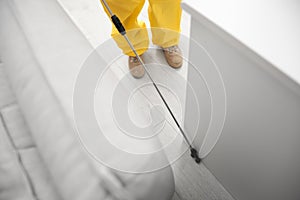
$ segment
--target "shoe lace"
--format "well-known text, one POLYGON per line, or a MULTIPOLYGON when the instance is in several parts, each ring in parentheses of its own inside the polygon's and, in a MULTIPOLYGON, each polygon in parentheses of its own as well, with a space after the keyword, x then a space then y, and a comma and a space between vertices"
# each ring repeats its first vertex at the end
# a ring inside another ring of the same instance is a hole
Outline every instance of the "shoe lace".
POLYGON ((176 45, 166 48, 165 48, 162 50, 169 52, 167 53, 179 52, 179 47, 176 45))

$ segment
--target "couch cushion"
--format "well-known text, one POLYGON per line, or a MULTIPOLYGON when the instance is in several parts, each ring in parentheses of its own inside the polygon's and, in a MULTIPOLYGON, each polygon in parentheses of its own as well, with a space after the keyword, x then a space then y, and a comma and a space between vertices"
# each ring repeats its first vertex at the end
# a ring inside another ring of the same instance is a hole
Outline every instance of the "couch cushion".
POLYGON ((25 123, 21 113, 17 105, 15 104, 1 109, 1 113, 7 129, 10 135, 9 136, 12 140, 14 144, 14 146, 18 149, 28 148, 34 146, 34 143, 31 136, 26 124, 25 123))
POLYGON ((7 105, 11 104, 15 102, 15 98, 7 80, 6 74, 4 73, 4 69, 3 62, 2 64, 0 60, 0 108, 1 108, 7 105))
POLYGON ((25 177, 20 168, 16 154, 10 142, 9 138, 7 138, 7 133, 2 120, 0 120, 0 177, 0 199, 10 200, 29 199, 31 197, 25 177))
POLYGON ((16 103, 0 109, 1 125, 1 140, 3 144, 1 144, 0 173, 0 179, 5 181, 0 183, 0 189, 6 192, 2 194, 6 196, 6 199, 13 198, 12 199, 21 197, 27 199, 38 199, 45 200, 60 199, 56 191, 52 181, 49 176, 49 172, 43 163, 32 139, 28 128, 24 121, 19 109, 16 103), (16 177, 12 179, 9 177, 6 180, 5 176, 9 176, 16 177))

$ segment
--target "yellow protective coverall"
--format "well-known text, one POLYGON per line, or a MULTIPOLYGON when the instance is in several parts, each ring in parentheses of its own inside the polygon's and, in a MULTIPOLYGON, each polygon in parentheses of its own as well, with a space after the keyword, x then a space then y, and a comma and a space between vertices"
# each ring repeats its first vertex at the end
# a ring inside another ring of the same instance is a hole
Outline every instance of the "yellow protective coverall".
MULTIPOLYGON (((149 0, 148 14, 151 27, 152 36, 152 40, 153 44, 163 47, 163 48, 172 46, 178 44, 179 40, 180 33, 180 27, 181 13, 180 0, 149 0)), ((107 3, 114 14, 117 15, 125 28, 127 32, 128 37, 137 51, 139 55, 143 54, 148 48, 149 44, 148 34, 146 29, 146 24, 142 21, 136 20, 146 0, 107 0, 107 3)), ((123 50, 123 53, 130 56, 134 56, 134 53, 133 53, 123 37, 118 33, 117 29, 113 26, 111 35, 114 39, 119 47, 123 50)), ((107 11, 104 6, 105 12, 109 15, 107 11)), ((101 4, 103 2, 100 0, 101 4)))

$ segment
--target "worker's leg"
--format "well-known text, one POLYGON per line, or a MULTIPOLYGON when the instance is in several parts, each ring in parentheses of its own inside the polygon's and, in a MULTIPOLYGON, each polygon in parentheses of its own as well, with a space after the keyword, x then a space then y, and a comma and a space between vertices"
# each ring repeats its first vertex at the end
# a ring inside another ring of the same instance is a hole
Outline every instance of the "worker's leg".
MULTIPOLYGON (((111 9, 113 13, 117 15, 121 21, 127 32, 128 37, 133 44, 139 55, 143 54, 147 49, 149 44, 148 35, 145 23, 137 20, 137 18, 144 4, 145 0, 106 0, 111 9)), ((112 32, 112 36, 116 42, 118 46, 122 49, 124 54, 131 56, 134 56, 134 54, 131 50, 125 39, 118 33, 117 29, 113 25, 112 32)), ((105 11, 109 16, 109 14, 103 5, 105 11)))
POLYGON ((180 29, 181 13, 180 0, 149 0, 149 6, 148 10, 149 18, 152 30, 152 40, 153 44, 160 46, 164 48, 176 45, 179 43, 180 29))

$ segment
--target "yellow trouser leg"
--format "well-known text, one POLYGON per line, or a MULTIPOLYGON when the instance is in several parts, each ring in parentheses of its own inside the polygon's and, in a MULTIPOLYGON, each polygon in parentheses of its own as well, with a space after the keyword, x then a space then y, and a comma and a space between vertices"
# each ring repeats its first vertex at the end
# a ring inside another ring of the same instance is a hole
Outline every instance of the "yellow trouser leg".
POLYGON ((149 4, 148 13, 151 26, 152 36, 152 40, 153 44, 163 47, 163 48, 168 47, 175 45, 179 43, 180 31, 181 9, 180 4, 181 0, 149 0, 149 4))
MULTIPOLYGON (((149 43, 148 35, 145 23, 137 20, 137 18, 144 4, 145 0, 106 0, 111 9, 113 13, 117 15, 121 21, 127 32, 127 35, 130 40, 140 56, 142 54, 148 49, 149 43)), ((130 56, 134 56, 134 54, 127 43, 125 39, 118 33, 117 29, 113 26, 111 35, 117 44, 123 51, 123 53, 130 56)), ((109 14, 103 5, 105 11, 109 16, 109 14)))

